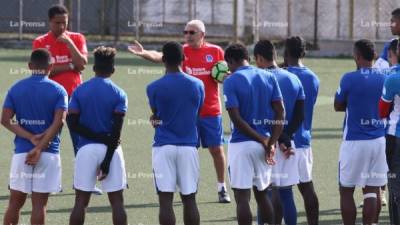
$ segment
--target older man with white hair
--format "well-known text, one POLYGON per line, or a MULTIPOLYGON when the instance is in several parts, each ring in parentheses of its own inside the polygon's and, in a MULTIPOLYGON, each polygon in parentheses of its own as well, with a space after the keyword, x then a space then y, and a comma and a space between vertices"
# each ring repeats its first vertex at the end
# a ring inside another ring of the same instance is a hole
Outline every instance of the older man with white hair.
MULTIPOLYGON (((205 89, 205 100, 200 112, 200 117, 198 122, 199 142, 204 148, 208 148, 213 158, 217 175, 218 185, 217 183, 219 203, 229 203, 230 199, 225 184, 225 171, 226 163, 223 145, 223 134, 221 110, 221 106, 218 83, 211 77, 211 70, 213 65, 217 62, 224 59, 224 52, 219 46, 211 44, 205 41, 205 36, 206 32, 204 23, 200 20, 192 20, 187 23, 183 32, 185 41, 183 48, 185 58, 182 67, 184 72, 199 79, 204 83, 205 89)), ((144 49, 140 43, 135 41, 133 45, 129 46, 128 50, 134 54, 153 62, 161 63, 163 56, 161 52, 144 49)))

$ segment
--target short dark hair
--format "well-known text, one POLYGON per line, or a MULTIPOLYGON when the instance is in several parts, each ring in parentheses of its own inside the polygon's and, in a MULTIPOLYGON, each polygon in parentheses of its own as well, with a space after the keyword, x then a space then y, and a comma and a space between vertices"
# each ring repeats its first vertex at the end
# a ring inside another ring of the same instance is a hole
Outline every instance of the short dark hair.
POLYGON ((49 51, 47 49, 43 48, 40 48, 33 50, 30 57, 30 63, 32 63, 36 70, 37 69, 47 69, 50 64, 51 66, 51 55, 49 51))
POLYGON ((239 43, 235 43, 228 46, 225 51, 225 60, 228 62, 233 62, 231 61, 239 62, 245 60, 249 60, 249 54, 247 49, 244 45, 239 43))
POLYGON ((163 57, 162 56, 163 62, 164 62, 168 65, 173 66, 179 66, 182 62, 184 59, 184 57, 182 45, 177 42, 172 41, 170 42, 165 43, 162 49, 163 57))
POLYGON ((272 42, 268 40, 261 40, 257 42, 254 48, 254 56, 260 55, 261 56, 267 60, 269 61, 273 61, 275 58, 276 53, 275 48, 272 42))
POLYGON ((370 61, 374 60, 375 56, 375 48, 374 43, 367 39, 360 39, 354 43, 354 47, 357 52, 361 55, 361 57, 368 61, 370 61))
POLYGON ((298 36, 293 36, 288 38, 287 38, 285 42, 285 50, 286 54, 290 54, 288 55, 292 57, 298 59, 304 57, 304 56, 306 52, 306 42, 302 37, 298 36))
POLYGON ((399 47, 399 39, 395 38, 397 39, 394 39, 390 42, 389 47, 388 49, 397 56, 397 62, 400 63, 399 47))
POLYGON ((99 74, 100 73, 103 75, 108 75, 113 73, 114 71, 114 61, 116 53, 116 49, 111 47, 100 46, 96 48, 95 48, 93 52, 94 56, 94 65, 93 67, 95 72, 99 74))
POLYGON ((393 10, 391 14, 394 18, 395 17, 400 18, 400 8, 397 8, 393 10))
POLYGON ((61 5, 54 5, 50 7, 48 11, 48 16, 49 20, 50 20, 57 15, 58 15, 62 14, 60 15, 67 14, 68 16, 68 10, 65 6, 61 5))

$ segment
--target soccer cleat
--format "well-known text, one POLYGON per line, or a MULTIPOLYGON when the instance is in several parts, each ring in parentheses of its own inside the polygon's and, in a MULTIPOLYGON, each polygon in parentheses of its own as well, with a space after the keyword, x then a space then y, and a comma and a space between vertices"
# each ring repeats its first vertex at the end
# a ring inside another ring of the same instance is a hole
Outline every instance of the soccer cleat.
POLYGON ((98 195, 102 195, 103 193, 103 191, 96 186, 95 187, 94 191, 92 191, 93 194, 98 195))
POLYGON ((231 200, 228 193, 226 191, 224 187, 222 187, 221 191, 218 192, 219 202, 220 203, 230 203, 231 201, 231 200))
POLYGON ((381 194, 381 204, 382 206, 386 206, 387 204, 386 195, 385 197, 385 192, 383 189, 380 194, 381 194))

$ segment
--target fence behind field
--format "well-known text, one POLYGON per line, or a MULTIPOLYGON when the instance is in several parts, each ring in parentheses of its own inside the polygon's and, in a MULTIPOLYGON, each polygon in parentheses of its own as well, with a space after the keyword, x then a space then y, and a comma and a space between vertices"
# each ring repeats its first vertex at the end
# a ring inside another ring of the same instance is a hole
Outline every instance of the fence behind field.
POLYGON ((318 40, 352 40, 360 38, 368 38, 374 40, 385 40, 391 37, 390 28, 390 14, 393 9, 400 6, 400 0, 257 0, 0 0, 0 37, 6 37, 22 39, 48 31, 47 9, 53 4, 60 3, 66 5, 70 12, 70 30, 81 32, 98 40, 110 40, 118 41, 122 37, 134 37, 138 39, 145 37, 180 36, 186 22, 195 18, 201 19, 206 23, 208 35, 233 40, 242 40, 246 42, 252 42, 261 38, 282 39, 291 35, 300 35, 313 42, 318 43, 318 40))

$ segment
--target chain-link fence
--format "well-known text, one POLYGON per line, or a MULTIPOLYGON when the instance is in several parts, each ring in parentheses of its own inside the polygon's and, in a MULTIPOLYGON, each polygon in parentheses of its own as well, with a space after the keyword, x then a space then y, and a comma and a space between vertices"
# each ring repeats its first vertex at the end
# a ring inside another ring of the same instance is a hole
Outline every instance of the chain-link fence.
POLYGON ((395 8, 400 7, 400 0, 257 0, 11 0, 0 0, 0 37, 22 38, 46 32, 48 28, 47 9, 53 4, 60 3, 66 5, 70 12, 70 30, 81 32, 96 40, 119 40, 120 37, 131 36, 139 39, 143 37, 180 36, 185 23, 191 19, 197 18, 202 20, 206 23, 208 36, 220 37, 227 39, 235 38, 251 42, 260 38, 281 39, 291 35, 301 35, 310 41, 327 40, 351 40, 361 38, 368 38, 374 40, 385 40, 391 37, 390 28, 390 13, 395 8))

